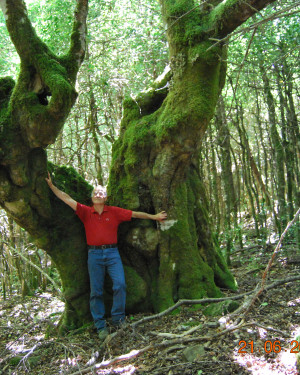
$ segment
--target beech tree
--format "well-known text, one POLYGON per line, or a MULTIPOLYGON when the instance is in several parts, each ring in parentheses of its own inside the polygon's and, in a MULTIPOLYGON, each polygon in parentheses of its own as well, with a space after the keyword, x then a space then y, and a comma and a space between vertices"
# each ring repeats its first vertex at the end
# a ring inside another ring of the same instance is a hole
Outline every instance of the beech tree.
MULTIPOLYGON (((160 0, 162 16, 165 23, 169 47, 170 70, 146 92, 133 99, 125 100, 120 136, 114 144, 109 185, 110 204, 130 209, 149 212, 168 211, 168 221, 156 228, 153 222, 135 221, 121 225, 119 236, 120 251, 124 262, 128 290, 127 311, 163 310, 179 299, 221 296, 220 287, 235 289, 235 282, 212 236, 204 187, 200 179, 198 155, 207 126, 214 113, 217 101, 225 81, 227 52, 225 38, 250 17, 275 0, 209 0, 200 4, 195 0, 160 0)), ((77 327, 90 320, 88 275, 86 265, 87 253, 83 226, 71 210, 53 196, 45 181, 48 168, 53 175, 56 185, 82 203, 87 203, 92 188, 71 168, 47 164, 46 147, 55 141, 76 99, 76 75, 85 55, 86 20, 89 0, 78 0, 74 15, 74 24, 68 53, 57 57, 36 34, 27 15, 25 3, 21 0, 0 0, 8 31, 21 60, 19 76, 16 83, 9 76, 0 79, 0 204, 13 219, 30 233, 38 245, 49 254, 57 266, 62 282, 66 304, 62 327, 77 327)))

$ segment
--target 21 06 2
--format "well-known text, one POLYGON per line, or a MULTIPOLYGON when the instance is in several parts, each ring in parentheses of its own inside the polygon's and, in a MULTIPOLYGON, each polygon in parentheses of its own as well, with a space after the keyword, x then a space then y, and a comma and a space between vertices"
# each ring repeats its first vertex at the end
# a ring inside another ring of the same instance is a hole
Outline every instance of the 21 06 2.
MULTIPOLYGON (((281 352, 282 348, 281 343, 279 340, 277 340, 273 342, 269 340, 268 340, 264 342, 264 348, 265 353, 270 353, 272 352, 277 353, 281 352)), ((250 353, 254 353, 254 344, 253 340, 247 343, 245 340, 240 340, 239 343, 240 349, 239 347, 238 353, 243 354, 249 353, 248 352, 246 347, 250 347, 250 353)), ((290 353, 296 354, 300 352, 300 344, 298 341, 294 340, 290 343, 291 348, 290 353)))

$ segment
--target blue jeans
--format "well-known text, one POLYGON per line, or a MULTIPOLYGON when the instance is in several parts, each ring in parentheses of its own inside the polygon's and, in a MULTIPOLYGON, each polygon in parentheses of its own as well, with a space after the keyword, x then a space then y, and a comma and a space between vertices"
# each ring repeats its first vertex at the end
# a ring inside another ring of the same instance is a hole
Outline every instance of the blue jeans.
POLYGON ((111 278, 113 283, 113 303, 111 313, 113 324, 117 324, 125 320, 126 285, 124 271, 118 248, 108 248, 110 249, 98 250, 89 250, 88 257, 88 266, 90 281, 90 287, 91 291, 90 298, 90 308, 96 327, 98 331, 106 327, 106 323, 104 318, 105 312, 105 307, 103 297, 104 282, 106 271, 107 271, 111 278))

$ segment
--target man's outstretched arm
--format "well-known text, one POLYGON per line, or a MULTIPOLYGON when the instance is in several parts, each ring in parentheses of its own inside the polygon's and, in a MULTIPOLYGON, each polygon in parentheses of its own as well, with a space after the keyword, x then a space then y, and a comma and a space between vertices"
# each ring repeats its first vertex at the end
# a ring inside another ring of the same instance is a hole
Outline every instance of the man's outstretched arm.
POLYGON ((132 218, 144 219, 148 219, 155 220, 161 222, 167 219, 167 213, 164 211, 161 212, 153 215, 154 214, 150 214, 143 212, 137 212, 133 211, 132 214, 132 218))
POLYGON ((49 187, 58 198, 68 205, 75 211, 76 211, 77 206, 77 202, 64 192, 60 190, 54 185, 53 185, 50 174, 48 171, 48 178, 45 178, 46 182, 47 182, 49 187))

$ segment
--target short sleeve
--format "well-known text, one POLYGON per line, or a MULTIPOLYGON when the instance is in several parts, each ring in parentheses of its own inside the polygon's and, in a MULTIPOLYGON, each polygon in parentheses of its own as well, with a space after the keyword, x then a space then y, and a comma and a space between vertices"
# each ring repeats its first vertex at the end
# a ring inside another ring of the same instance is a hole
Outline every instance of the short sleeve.
POLYGON ((80 219, 83 223, 85 221, 88 216, 88 215, 90 211, 90 207, 84 205, 79 203, 77 203, 76 214, 80 219))
POLYGON ((131 221, 132 217, 132 210, 129 210, 118 207, 113 207, 114 214, 116 215, 119 221, 119 222, 130 221, 131 221))

